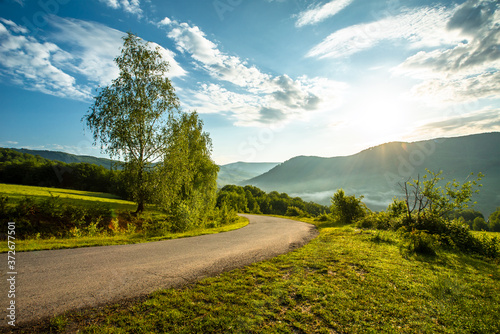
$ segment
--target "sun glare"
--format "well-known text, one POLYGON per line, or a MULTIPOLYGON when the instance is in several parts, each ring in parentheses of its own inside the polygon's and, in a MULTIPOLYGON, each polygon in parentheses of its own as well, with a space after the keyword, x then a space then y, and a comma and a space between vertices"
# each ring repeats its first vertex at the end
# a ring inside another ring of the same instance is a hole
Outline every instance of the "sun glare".
POLYGON ((387 87, 382 87, 374 90, 361 97, 352 110, 351 122, 353 126, 353 130, 361 137, 371 142, 385 142, 395 140, 403 134, 408 125, 407 121, 411 106, 405 103, 399 95, 387 87))

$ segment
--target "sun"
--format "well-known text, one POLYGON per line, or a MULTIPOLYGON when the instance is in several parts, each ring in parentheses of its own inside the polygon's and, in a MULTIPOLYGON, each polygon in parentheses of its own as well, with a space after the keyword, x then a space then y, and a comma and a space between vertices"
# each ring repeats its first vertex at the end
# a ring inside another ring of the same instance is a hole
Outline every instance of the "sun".
POLYGON ((385 85, 380 87, 375 87, 370 91, 360 94, 359 99, 353 106, 350 116, 350 122, 352 130, 360 137, 364 137, 367 141, 381 143, 397 140, 407 131, 409 116, 412 112, 412 108, 410 103, 404 99, 403 95, 396 92, 393 88, 385 85))

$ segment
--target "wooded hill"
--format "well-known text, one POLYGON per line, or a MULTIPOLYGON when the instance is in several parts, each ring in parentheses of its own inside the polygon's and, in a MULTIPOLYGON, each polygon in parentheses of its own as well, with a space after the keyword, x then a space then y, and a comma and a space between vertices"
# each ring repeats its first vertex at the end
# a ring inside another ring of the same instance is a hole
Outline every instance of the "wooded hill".
POLYGON ((274 190, 326 205, 336 189, 343 188, 347 194, 363 195, 365 203, 373 210, 385 209, 395 196, 402 196, 402 190, 398 183, 403 183, 409 179, 424 175, 426 168, 436 172, 443 169, 444 182, 455 180, 462 182, 472 173, 482 172, 485 176, 482 181, 483 186, 474 198, 478 203, 475 208, 487 216, 500 206, 500 139, 500 133, 487 133, 453 138, 443 138, 410 143, 402 142, 393 142, 373 147, 351 156, 327 158, 304 156, 295 157, 277 166, 268 172, 242 183, 256 186, 266 191, 274 190))

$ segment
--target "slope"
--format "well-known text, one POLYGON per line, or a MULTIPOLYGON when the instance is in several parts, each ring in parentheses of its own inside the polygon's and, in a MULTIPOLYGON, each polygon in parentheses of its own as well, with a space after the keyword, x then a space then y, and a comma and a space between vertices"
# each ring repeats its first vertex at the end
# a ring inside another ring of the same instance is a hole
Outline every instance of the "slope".
POLYGON ((266 172, 275 167, 279 163, 253 163, 237 162, 220 166, 217 183, 219 187, 229 184, 233 184, 237 185, 244 181, 262 174, 266 172))
POLYGON ((76 155, 58 151, 38 150, 22 149, 12 148, 10 149, 21 153, 30 154, 35 156, 39 156, 46 159, 56 161, 60 161, 66 163, 87 163, 102 166, 108 169, 112 167, 115 169, 117 168, 117 161, 105 158, 99 158, 91 156, 76 155))
POLYGON ((486 133, 452 138, 443 138, 410 143, 394 142, 380 145, 363 151, 351 156, 326 158, 299 156, 286 161, 264 174, 244 182, 267 191, 274 190, 284 192, 328 205, 329 199, 338 188, 344 188, 347 193, 365 196, 365 203, 374 210, 384 209, 394 196, 401 196, 400 185, 411 177, 415 178, 419 175, 424 175, 426 168, 436 172, 442 170, 446 180, 456 179, 462 183, 471 172, 483 172, 486 176, 482 182, 483 186, 479 195, 475 198, 478 202, 476 208, 487 215, 500 205, 500 196, 496 193, 500 185, 500 133, 486 133))

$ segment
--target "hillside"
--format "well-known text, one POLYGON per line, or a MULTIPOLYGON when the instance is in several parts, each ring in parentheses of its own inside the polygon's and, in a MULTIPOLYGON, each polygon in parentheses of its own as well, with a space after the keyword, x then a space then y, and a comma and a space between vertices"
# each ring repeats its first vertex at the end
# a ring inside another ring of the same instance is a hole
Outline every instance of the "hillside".
MULTIPOLYGON (((217 183, 219 187, 229 184, 239 184, 244 181, 262 174, 268 171, 279 164, 277 163, 253 163, 237 162, 219 166, 221 167, 218 176, 217 183)), ((58 161, 70 164, 71 163, 86 163, 93 164, 105 167, 107 169, 120 169, 120 167, 116 165, 117 161, 109 159, 89 156, 76 155, 58 151, 37 150, 10 148, 9 150, 34 156, 33 158, 37 156, 41 158, 53 161, 58 161)), ((7 156, 4 160, 10 160, 7 156)))
POLYGON ((483 186, 476 199, 478 203, 475 208, 488 216, 500 203, 500 196, 497 191, 500 187, 500 133, 488 133, 454 138, 444 138, 410 143, 394 142, 380 145, 363 151, 351 156, 327 158, 301 156, 293 158, 277 166, 268 172, 244 182, 267 191, 275 190, 323 204, 329 204, 329 199, 338 188, 343 188, 348 194, 365 195, 364 202, 374 210, 384 209, 394 196, 401 196, 401 187, 397 184, 419 175, 424 175, 426 167, 433 171, 443 170, 446 180, 450 181, 455 178, 462 183, 471 172, 483 172, 486 176, 482 182, 483 186))
POLYGON ((262 174, 270 170, 279 164, 277 163, 253 163, 237 162, 220 166, 217 183, 219 187, 229 184, 233 184, 237 185, 244 181, 262 174))
POLYGON ((99 158, 91 156, 76 155, 63 152, 56 151, 40 150, 35 150, 11 148, 13 150, 22 153, 29 154, 42 157, 42 158, 54 161, 60 161, 66 163, 87 163, 102 166, 108 169, 112 167, 116 170, 116 165, 114 165, 118 162, 110 159, 103 158, 99 158))

